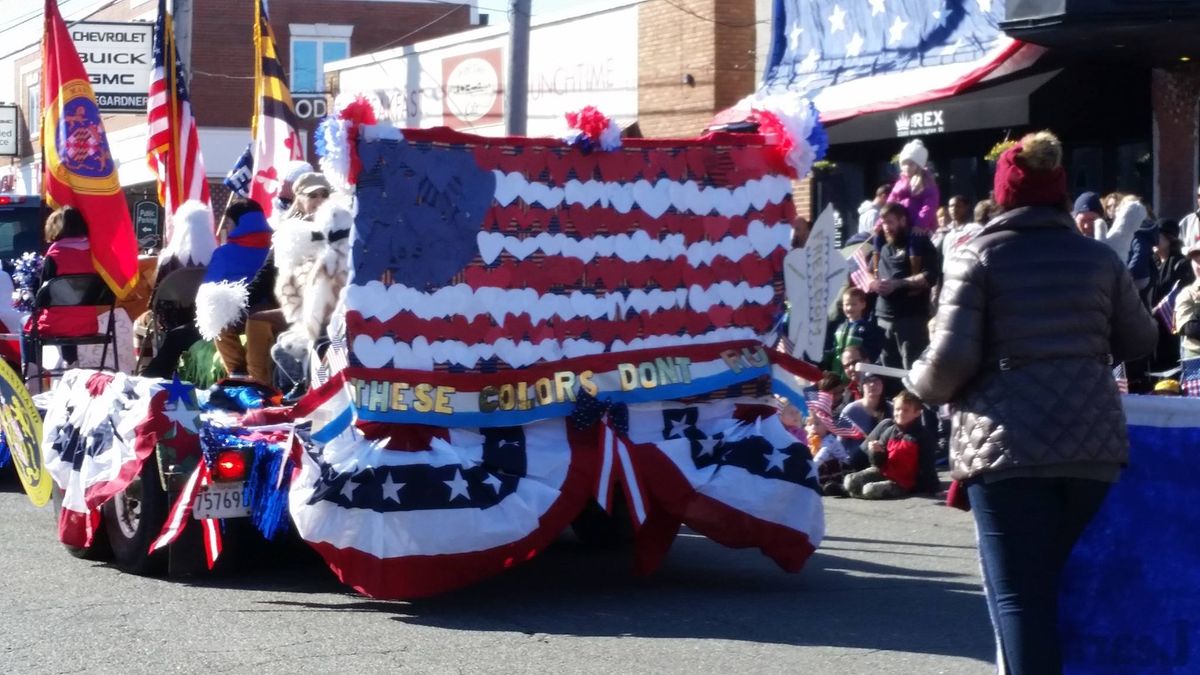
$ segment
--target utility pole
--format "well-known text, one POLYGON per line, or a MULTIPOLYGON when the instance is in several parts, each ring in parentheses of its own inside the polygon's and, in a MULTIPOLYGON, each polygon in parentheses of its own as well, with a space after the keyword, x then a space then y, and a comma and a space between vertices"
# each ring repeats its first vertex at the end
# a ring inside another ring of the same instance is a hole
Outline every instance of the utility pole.
POLYGON ((509 58, 506 87, 505 108, 506 133, 511 136, 523 136, 527 134, 529 61, 529 47, 531 24, 531 0, 510 0, 509 16, 510 28, 509 58))

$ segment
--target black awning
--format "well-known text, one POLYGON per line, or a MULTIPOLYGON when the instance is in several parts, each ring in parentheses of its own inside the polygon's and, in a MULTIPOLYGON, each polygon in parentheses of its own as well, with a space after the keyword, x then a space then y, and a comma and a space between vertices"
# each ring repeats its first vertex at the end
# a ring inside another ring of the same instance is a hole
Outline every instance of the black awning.
POLYGON ((832 125, 828 129, 830 144, 838 144, 915 137, 926 137, 963 131, 1026 126, 1030 123, 1031 98, 1032 94, 1058 76, 1062 68, 980 87, 960 95, 898 110, 866 114, 832 125))

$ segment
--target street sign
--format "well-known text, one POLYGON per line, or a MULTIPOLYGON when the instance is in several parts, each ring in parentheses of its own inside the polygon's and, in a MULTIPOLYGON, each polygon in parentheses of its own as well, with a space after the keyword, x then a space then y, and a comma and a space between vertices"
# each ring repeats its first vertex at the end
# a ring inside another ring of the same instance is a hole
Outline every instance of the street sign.
POLYGON ((152 67, 152 23, 79 22, 70 27, 71 36, 91 82, 101 112, 146 112, 148 92, 152 67))
POLYGON ((16 156, 19 152, 18 119, 18 108, 14 105, 0 105, 0 156, 16 156))
POLYGON ((134 209, 134 225, 139 249, 145 250, 159 248, 162 244, 161 239, 162 231, 160 215, 161 209, 155 201, 144 200, 136 203, 134 209))

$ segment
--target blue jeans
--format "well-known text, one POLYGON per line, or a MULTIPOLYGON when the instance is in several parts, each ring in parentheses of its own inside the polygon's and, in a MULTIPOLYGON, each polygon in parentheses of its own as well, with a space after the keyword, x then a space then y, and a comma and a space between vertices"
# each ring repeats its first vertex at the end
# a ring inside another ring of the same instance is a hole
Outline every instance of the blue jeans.
POLYGON ((1059 579, 1073 547, 1102 504, 1112 484, 1099 481, 1069 478, 1013 478, 989 483, 977 480, 968 485, 968 493, 976 524, 989 612, 995 627, 1008 674, 1017 675, 1054 675, 1062 672, 1062 657, 1058 626, 1059 579))

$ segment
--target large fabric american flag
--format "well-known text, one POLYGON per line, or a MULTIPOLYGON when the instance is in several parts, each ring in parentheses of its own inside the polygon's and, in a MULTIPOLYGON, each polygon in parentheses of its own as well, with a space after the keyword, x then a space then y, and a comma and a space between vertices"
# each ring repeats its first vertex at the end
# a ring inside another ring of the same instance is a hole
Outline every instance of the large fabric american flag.
POLYGON ((1005 0, 775 0, 773 45, 762 88, 753 98, 780 94, 810 96, 825 122, 837 121, 858 114, 899 108, 951 96, 980 83, 1014 72, 1032 64, 1045 50, 1009 38, 1000 31, 999 23, 1005 14, 1005 0))
MULTIPOLYGON (((360 144, 359 202, 346 307, 352 370, 404 372, 390 381, 410 384, 415 373, 445 373, 437 380, 455 389, 446 401, 456 412, 479 404, 481 391, 507 371, 521 370, 530 399, 538 382, 570 372, 591 372, 599 390, 628 402, 669 399, 726 389, 769 374, 761 339, 773 330, 783 307, 782 261, 790 246, 794 209, 789 178, 753 136, 718 137, 702 141, 632 141, 619 151, 585 153, 552 140, 488 139, 442 130, 410 130, 403 140, 368 141, 360 144), (629 364, 649 365, 633 381, 629 364), (740 364, 727 355, 731 348, 747 358, 740 364), (626 364, 624 387, 618 380, 618 366, 626 364)), ((541 392, 536 410, 504 420, 510 424, 569 414, 573 401, 541 392)), ((379 421, 465 424, 446 415, 423 422, 410 410, 379 421)), ((464 425, 491 425, 473 418, 464 425)))
POLYGON ((154 64, 148 99, 148 138, 147 155, 152 170, 157 176, 159 200, 168 215, 173 214, 183 202, 194 199, 209 204, 210 194, 199 139, 196 120, 193 115, 186 79, 175 43, 172 18, 167 11, 165 0, 160 0, 158 17, 154 28, 153 51, 154 64))

